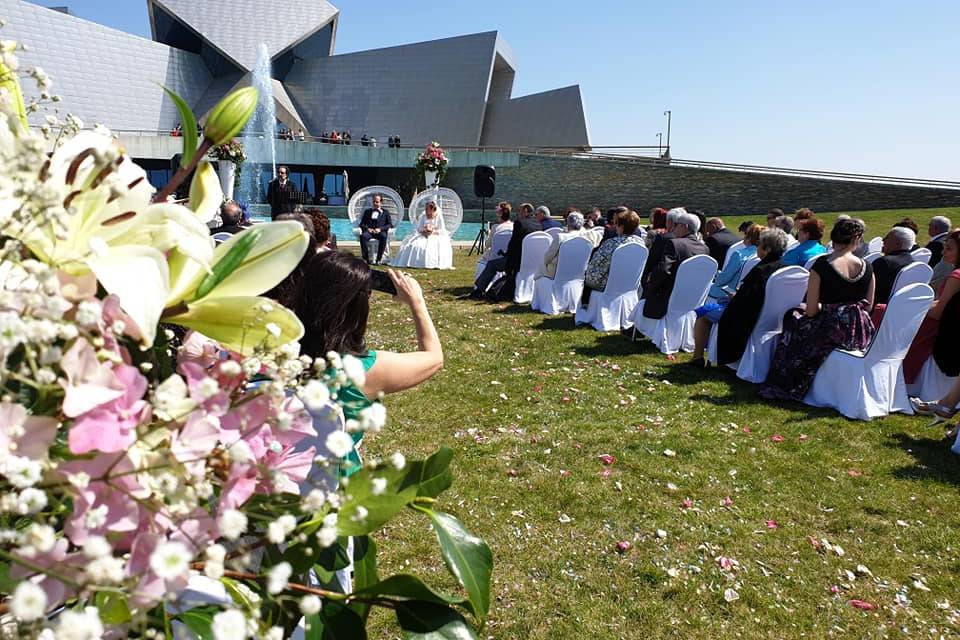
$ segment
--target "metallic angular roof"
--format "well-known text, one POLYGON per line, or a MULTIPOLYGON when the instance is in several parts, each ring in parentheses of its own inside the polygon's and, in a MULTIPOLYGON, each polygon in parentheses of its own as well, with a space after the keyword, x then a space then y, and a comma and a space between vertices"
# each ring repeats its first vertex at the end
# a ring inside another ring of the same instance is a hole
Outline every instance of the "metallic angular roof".
MULTIPOLYGON (((259 0, 147 0, 151 16, 155 4, 178 18, 226 56, 246 70, 252 70, 256 63, 258 43, 266 43, 272 58, 304 40, 338 18, 339 9, 324 0, 284 0, 278 3, 259 0)), ((331 38, 331 55, 334 42, 331 38)))

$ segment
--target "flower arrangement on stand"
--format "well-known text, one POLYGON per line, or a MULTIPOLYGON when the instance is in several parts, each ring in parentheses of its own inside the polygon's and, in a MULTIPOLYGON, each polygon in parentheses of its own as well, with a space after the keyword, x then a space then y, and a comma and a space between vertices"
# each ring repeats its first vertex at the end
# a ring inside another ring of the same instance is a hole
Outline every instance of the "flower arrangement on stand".
POLYGON ((306 233, 296 221, 258 225, 213 248, 206 225, 224 197, 206 154, 242 129, 256 104, 256 89, 232 92, 214 109, 200 139, 191 110, 175 95, 185 132, 181 166, 170 183, 156 195, 143 173, 105 129, 48 135, 28 128, 16 77, 4 57, 0 77, 0 319, 0 638, 210 638, 221 640, 348 637, 363 638, 372 607, 389 608, 406 638, 473 637, 489 613, 492 558, 489 547, 438 506, 437 497, 451 485, 451 450, 444 448, 423 461, 407 461, 399 452, 385 460, 370 460, 346 482, 338 479, 338 461, 351 447, 350 432, 382 430, 386 417, 379 403, 345 424, 337 393, 345 384, 363 385, 363 368, 357 360, 332 353, 316 361, 298 354, 303 327, 293 313, 261 295, 286 277, 307 249, 306 233), (442 557, 461 589, 455 595, 434 589, 413 575, 378 576, 374 535, 403 510, 411 510, 431 523, 442 557), (189 206, 166 203, 166 197, 192 172, 189 206))
POLYGON ((446 175, 448 163, 448 159, 443 149, 438 142, 434 141, 427 145, 423 152, 418 156, 415 168, 418 174, 424 176, 425 184, 427 188, 429 188, 439 184, 446 175))
POLYGON ((232 199, 236 180, 242 169, 242 165, 246 160, 244 148, 241 142, 237 140, 230 140, 222 144, 218 145, 211 150, 210 155, 218 161, 220 181, 222 190, 228 199, 232 199))

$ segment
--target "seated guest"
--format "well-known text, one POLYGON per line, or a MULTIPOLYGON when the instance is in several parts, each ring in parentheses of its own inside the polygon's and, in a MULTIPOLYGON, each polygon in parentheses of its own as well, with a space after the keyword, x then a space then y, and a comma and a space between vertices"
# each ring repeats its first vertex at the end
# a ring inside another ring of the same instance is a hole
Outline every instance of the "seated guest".
MULTIPOLYGON (((885 304, 889 301, 896 278, 901 269, 913 262, 910 249, 915 243, 916 237, 913 231, 905 227, 893 227, 883 239, 883 255, 872 262, 876 282, 874 299, 877 305, 885 304)), ((879 322, 874 318, 875 324, 879 322)))
POLYGON ((741 234, 745 233, 747 229, 754 225, 753 221, 748 220, 743 222, 739 225, 738 230, 741 234))
POLYGON ((319 211, 314 209, 309 211, 308 214, 313 223, 317 245, 317 251, 320 252, 331 250, 336 250, 336 236, 332 233, 330 220, 326 215, 319 211))
POLYGON ((594 206, 584 214, 584 228, 589 230, 599 225, 603 217, 603 213, 600 207, 594 206))
POLYGON ((705 230, 707 219, 705 214, 702 210, 694 209, 688 209, 688 212, 692 214, 697 217, 699 224, 699 230, 696 234, 696 238, 701 241, 704 240, 703 234, 705 230))
POLYGON ((361 251, 363 259, 369 263, 370 259, 368 245, 372 239, 377 241, 377 247, 376 264, 381 263, 388 242, 389 230, 394 226, 390 213, 383 207, 381 194, 373 195, 372 207, 363 212, 359 225, 361 232, 361 251))
POLYGON ((753 225, 743 233, 743 246, 733 251, 724 267, 716 276, 710 290, 709 296, 715 300, 719 300, 730 297, 737 287, 744 264, 748 259, 757 255, 757 244, 764 227, 753 225))
POLYGON ((827 249, 819 243, 823 236, 825 226, 823 221, 816 218, 802 220, 798 227, 798 242, 783 255, 783 262, 787 265, 805 266, 808 261, 817 256, 827 253, 827 249))
POLYGON ((662 251, 643 285, 643 297, 646 301, 642 312, 646 318, 659 319, 664 317, 674 285, 679 265, 692 256, 708 254, 708 247, 697 238, 699 230, 699 219, 693 214, 685 211, 676 215, 672 233, 673 237, 662 241, 662 251))
POLYGON ((541 223, 535 219, 533 205, 528 203, 522 203, 519 209, 517 219, 513 226, 512 234, 506 253, 502 256, 488 260, 484 269, 475 281, 475 285, 468 297, 472 299, 481 299, 493 280, 497 273, 504 272, 514 276, 518 273, 521 262, 523 240, 532 232, 542 230, 541 223))
POLYGON ((584 217, 580 212, 574 211, 567 215, 566 221, 567 223, 565 231, 553 237, 551 244, 548 248, 544 256, 544 262, 534 279, 538 279, 545 277, 553 279, 556 275, 556 271, 559 257, 560 245, 570 239, 584 235, 587 230, 583 228, 584 222, 584 217))
POLYGON ((776 228, 775 221, 779 218, 785 215, 783 210, 779 208, 773 208, 768 211, 766 218, 768 228, 776 228))
POLYGON ((619 232, 617 222, 618 216, 629 211, 627 207, 623 206, 619 206, 608 209, 606 213, 606 222, 604 226, 604 232, 601 240, 601 244, 607 240, 618 236, 619 232))
MULTIPOLYGON (((913 231, 915 237, 919 237, 919 226, 913 219, 909 217, 905 217, 900 221, 892 226, 895 227, 902 227, 907 228, 913 231)), ((918 244, 915 243, 909 250, 912 251, 920 248, 918 244)))
POLYGON ((728 249, 733 245, 740 241, 740 238, 734 233, 727 229, 722 219, 714 217, 707 220, 704 230, 704 241, 709 250, 709 254, 716 260, 719 266, 723 268, 728 249))
POLYGON ((926 247, 931 251, 931 255, 928 265, 934 268, 941 260, 944 249, 945 241, 950 232, 952 224, 949 218, 942 216, 935 216, 930 221, 928 228, 928 233, 930 240, 926 247))
POLYGON ((501 202, 497 207, 495 223, 491 226, 490 235, 502 231, 512 231, 513 227, 513 222, 511 218, 512 214, 512 205, 508 202, 501 202))
MULTIPOLYGON (((301 342, 301 353, 322 361, 330 352, 358 357, 366 373, 362 388, 349 385, 338 390, 343 406, 344 418, 357 421, 363 411, 383 396, 412 388, 429 379, 443 368, 444 358, 441 344, 427 308, 420 285, 411 276, 391 270, 387 272, 398 292, 394 299, 409 308, 417 338, 417 350, 405 354, 370 349, 366 341, 370 308, 371 284, 370 268, 365 262, 349 254, 337 252, 328 252, 312 257, 306 270, 301 293, 292 309, 303 324, 305 332, 301 342)), ((364 433, 351 433, 356 446, 341 463, 340 473, 348 476, 362 468, 358 449, 364 433)))
POLYGON ((536 207, 535 214, 535 218, 537 222, 541 224, 541 227, 544 231, 555 228, 561 228, 562 226, 558 221, 551 218, 551 213, 549 208, 543 205, 536 207))
POLYGON ((834 250, 832 254, 820 257, 812 266, 807 289, 805 310, 795 309, 784 316, 783 327, 771 364, 767 380, 761 388, 760 395, 766 399, 803 401, 820 366, 834 349, 861 350, 868 346, 874 334, 874 326, 869 315, 874 295, 874 279, 871 265, 853 253, 862 241, 864 226, 855 220, 837 221, 831 233, 834 250))
POLYGON ((667 214, 667 210, 663 208, 658 207, 651 210, 650 215, 650 224, 648 227, 648 233, 658 233, 666 230, 667 214))
POLYGON ((659 262, 666 241, 674 237, 673 230, 678 215, 686 213, 686 209, 682 207, 678 207, 668 211, 665 216, 665 227, 662 233, 657 233, 651 234, 645 239, 649 250, 648 256, 641 279, 641 284, 645 283, 648 279, 654 265, 659 262))
MULTIPOLYGON (((960 290, 960 231, 954 231, 945 239, 942 260, 955 268, 935 292, 936 298, 926 315, 904 359, 903 366, 904 378, 908 385, 915 382, 925 363, 932 353, 941 325, 941 320, 952 299, 960 290)), ((957 331, 956 324, 948 327, 949 331, 957 331)))
POLYGON ((812 210, 806 207, 801 208, 796 210, 793 215, 794 224, 798 224, 800 221, 809 219, 816 218, 816 216, 812 210))
POLYGON ((617 215, 616 222, 618 232, 617 236, 604 240, 591 257, 586 269, 582 301, 583 305, 588 305, 592 291, 601 291, 605 290, 614 251, 625 243, 643 243, 634 233, 640 225, 640 217, 636 212, 628 210, 617 215))
POLYGON ((713 323, 718 325, 717 362, 719 366, 739 361, 763 307, 767 281, 772 274, 785 266, 781 259, 786 249, 787 242, 786 235, 779 229, 768 229, 754 224, 748 232, 755 247, 755 253, 762 261, 747 274, 735 294, 698 311, 698 319, 695 326, 695 344, 693 358, 689 364, 705 367, 704 353, 713 323))
POLYGON ((779 228, 787 234, 788 238, 788 247, 791 247, 797 243, 797 239, 793 236, 794 222, 792 218, 788 216, 780 216, 773 223, 776 228, 779 228))
POLYGON ((242 211, 240 206, 232 200, 227 200, 220 206, 220 215, 221 225, 211 230, 211 235, 222 233, 237 234, 245 228, 241 226, 242 216, 242 211))

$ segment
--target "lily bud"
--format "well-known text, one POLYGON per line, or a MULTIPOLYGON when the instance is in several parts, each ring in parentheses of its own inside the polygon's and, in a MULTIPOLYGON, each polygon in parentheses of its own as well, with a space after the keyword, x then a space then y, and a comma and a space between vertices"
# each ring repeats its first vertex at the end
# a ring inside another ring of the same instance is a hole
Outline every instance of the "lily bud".
POLYGON ((244 127, 255 111, 259 97, 259 91, 254 87, 246 87, 234 91, 221 100, 210 112, 204 131, 205 137, 211 140, 214 146, 218 146, 232 140, 244 127))
POLYGON ((13 102, 13 110, 24 131, 29 128, 23 97, 17 74, 10 69, 0 59, 0 90, 6 90, 13 102))

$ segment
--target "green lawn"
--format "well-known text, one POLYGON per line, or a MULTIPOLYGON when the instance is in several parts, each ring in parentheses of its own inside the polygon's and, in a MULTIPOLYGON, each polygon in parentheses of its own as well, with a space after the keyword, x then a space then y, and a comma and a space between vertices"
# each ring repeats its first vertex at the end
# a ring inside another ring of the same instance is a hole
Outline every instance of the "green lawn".
MULTIPOLYGON (((365 445, 371 454, 427 454, 444 443, 456 449, 454 487, 442 497, 444 506, 490 543, 495 555, 494 604, 485 636, 496 638, 765 638, 886 637, 933 638, 960 635, 960 511, 958 507, 959 461, 940 440, 941 430, 919 417, 896 416, 868 423, 849 421, 831 411, 759 401, 754 388, 724 371, 697 372, 669 361, 647 343, 573 327, 571 317, 548 318, 523 307, 456 300, 472 281, 473 259, 458 251, 456 272, 418 272, 445 347, 446 369, 419 389, 387 399, 389 427, 365 445), (868 601, 875 610, 855 609, 850 600, 868 601), (631 549, 619 554, 617 541, 630 541, 631 549), (614 455, 615 464, 604 466, 600 455, 614 455)), ((421 519, 409 517, 389 528, 378 539, 385 571, 408 571, 445 586, 434 539, 421 519)), ((403 350, 414 344, 412 326, 404 310, 377 295, 368 342, 375 348, 403 350)), ((925 224, 934 210, 859 213, 873 238, 906 214, 925 224)), ((371 637, 393 637, 387 617, 371 637)))

